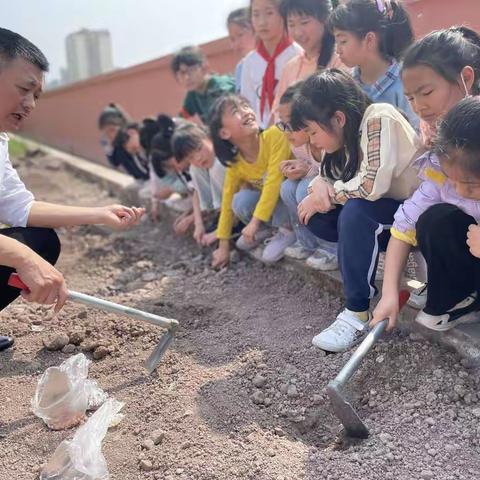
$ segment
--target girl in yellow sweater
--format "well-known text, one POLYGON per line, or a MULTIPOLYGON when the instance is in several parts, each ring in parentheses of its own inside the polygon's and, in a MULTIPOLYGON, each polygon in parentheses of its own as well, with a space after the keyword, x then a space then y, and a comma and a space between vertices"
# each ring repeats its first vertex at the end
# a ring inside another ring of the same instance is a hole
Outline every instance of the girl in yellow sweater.
POLYGON ((277 260, 278 255, 283 255, 284 249, 294 242, 295 236, 289 228, 289 218, 287 210, 279 197, 281 184, 284 178, 279 167, 281 161, 289 159, 291 155, 289 142, 285 135, 275 125, 261 132, 254 112, 247 101, 236 95, 225 95, 215 102, 210 113, 210 128, 217 158, 227 167, 222 198, 221 212, 217 230, 219 245, 213 256, 212 267, 222 267, 228 264, 230 251, 230 239, 235 216, 241 220, 246 226, 236 244, 239 249, 246 250, 253 249, 271 234, 269 226, 278 227, 279 231, 272 239, 263 252, 263 259, 268 262, 277 260))

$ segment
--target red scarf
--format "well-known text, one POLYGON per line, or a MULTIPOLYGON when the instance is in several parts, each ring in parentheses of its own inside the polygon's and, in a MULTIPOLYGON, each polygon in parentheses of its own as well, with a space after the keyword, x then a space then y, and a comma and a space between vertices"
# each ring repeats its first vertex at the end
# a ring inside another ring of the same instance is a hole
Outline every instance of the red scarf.
POLYGON ((286 35, 277 45, 271 57, 262 41, 259 42, 256 49, 258 54, 268 63, 263 78, 262 89, 260 99, 260 111, 262 118, 265 108, 266 100, 270 109, 271 109, 274 100, 275 90, 278 81, 275 77, 275 62, 279 55, 290 46, 294 42, 286 35))

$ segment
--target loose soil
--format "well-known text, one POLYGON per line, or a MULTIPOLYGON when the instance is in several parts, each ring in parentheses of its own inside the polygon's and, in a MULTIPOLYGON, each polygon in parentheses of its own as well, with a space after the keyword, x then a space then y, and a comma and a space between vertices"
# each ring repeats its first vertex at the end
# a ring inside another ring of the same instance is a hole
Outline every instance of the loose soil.
MULTIPOLYGON (((153 226, 148 220, 132 232, 112 233, 95 226, 60 232, 63 248, 59 268, 64 272, 70 288, 180 320, 178 336, 154 374, 148 377, 142 365, 163 332, 158 327, 69 303, 55 319, 47 309, 18 301, 1 313, 0 331, 17 337, 15 349, 0 354, 0 480, 36 479, 59 443, 75 431, 50 431, 31 411, 30 403, 39 377, 49 366, 57 365, 76 352, 84 352, 93 360, 89 374, 112 396, 125 403, 125 419, 108 433, 102 445, 112 479, 218 480, 235 479, 275 480, 308 479, 476 479, 480 468, 480 378, 477 371, 467 369, 456 354, 424 342, 418 335, 392 334, 375 347, 351 383, 350 396, 372 433, 364 442, 345 440, 323 390, 347 360, 350 354, 326 355, 311 345, 311 337, 331 322, 341 306, 339 301, 298 276, 279 267, 267 267, 248 258, 237 258, 229 269, 216 272, 209 269, 210 251, 197 247, 188 239, 173 237, 168 221, 153 226), (50 336, 69 335, 68 353, 46 350, 42 341, 50 336)), ((19 173, 40 200, 97 206, 117 201, 96 185, 76 177, 54 158, 38 156, 19 161, 19 173)))

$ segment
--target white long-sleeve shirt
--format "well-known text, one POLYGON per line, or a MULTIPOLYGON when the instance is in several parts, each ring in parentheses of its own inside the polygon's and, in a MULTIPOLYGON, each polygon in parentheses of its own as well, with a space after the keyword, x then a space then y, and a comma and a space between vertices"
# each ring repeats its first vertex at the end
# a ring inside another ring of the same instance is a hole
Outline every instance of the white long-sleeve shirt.
POLYGON ((9 139, 7 134, 3 132, 0 135, 0 223, 6 224, 13 227, 26 227, 31 207, 34 201, 34 195, 28 190, 20 179, 9 158, 8 143, 9 139))

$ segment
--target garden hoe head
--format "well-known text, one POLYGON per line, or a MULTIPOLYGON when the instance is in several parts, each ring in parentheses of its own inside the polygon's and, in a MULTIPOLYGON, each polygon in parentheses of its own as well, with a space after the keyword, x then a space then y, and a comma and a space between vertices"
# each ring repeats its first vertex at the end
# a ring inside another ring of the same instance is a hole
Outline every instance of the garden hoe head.
MULTIPOLYGON (((347 363, 342 369, 334 380, 329 383, 326 389, 335 413, 343 425, 347 435, 351 437, 364 439, 370 435, 367 427, 361 419, 350 402, 346 397, 344 393, 344 388, 347 383, 359 368, 361 363, 372 347, 383 333, 388 323, 388 320, 384 320, 374 327, 355 351, 347 363)), ((404 306, 410 296, 408 291, 400 291, 399 305, 400 309, 404 306)))
MULTIPOLYGON (((160 327, 167 328, 167 332, 160 338, 159 342, 152 353, 147 360, 145 365, 150 375, 154 371, 174 337, 174 333, 179 324, 177 320, 163 317, 147 312, 121 305, 78 292, 72 291, 68 291, 68 298, 69 300, 102 310, 107 311, 141 320, 160 327)), ((8 285, 15 288, 23 290, 28 290, 27 284, 26 286, 17 274, 13 272, 9 279, 8 285)))
POLYGON ((160 339, 159 342, 145 362, 145 367, 150 375, 153 372, 161 360, 164 354, 173 340, 176 327, 173 327, 166 332, 160 339))

